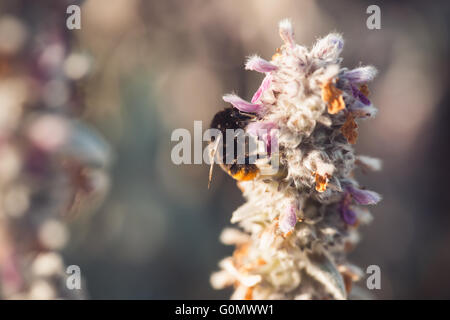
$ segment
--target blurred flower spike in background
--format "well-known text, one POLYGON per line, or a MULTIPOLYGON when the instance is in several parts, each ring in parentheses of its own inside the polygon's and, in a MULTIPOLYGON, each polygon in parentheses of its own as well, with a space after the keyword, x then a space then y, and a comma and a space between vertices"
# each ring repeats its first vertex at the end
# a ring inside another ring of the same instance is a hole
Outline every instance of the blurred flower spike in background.
MULTIPOLYGON (((87 61, 82 55, 70 52, 70 36, 64 34, 64 30, 51 23, 21 20, 13 16, 0 16, 0 23, 0 196, 1 200, 0 217, 0 297, 6 299, 38 299, 81 298, 86 296, 84 290, 69 290, 66 286, 66 270, 59 250, 63 249, 69 238, 67 223, 73 218, 86 211, 92 210, 102 201, 108 189, 109 179, 107 172, 111 157, 110 147, 97 131, 76 117, 83 110, 73 81, 81 79, 88 71, 87 61)), ((64 11, 60 11, 60 19, 64 19, 64 11)))

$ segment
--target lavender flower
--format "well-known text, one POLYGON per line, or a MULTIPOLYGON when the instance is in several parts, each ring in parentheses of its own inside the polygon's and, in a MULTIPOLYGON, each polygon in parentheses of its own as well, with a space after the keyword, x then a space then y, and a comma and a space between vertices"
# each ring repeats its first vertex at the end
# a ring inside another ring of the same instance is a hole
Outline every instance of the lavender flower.
POLYGON ((366 156, 355 156, 352 146, 357 140, 357 119, 375 116, 376 110, 368 98, 367 82, 374 78, 376 70, 370 66, 349 70, 340 67, 342 60, 340 56, 344 42, 340 34, 333 33, 317 41, 311 50, 295 43, 293 29, 289 20, 283 20, 279 26, 280 35, 284 43, 277 51, 270 62, 256 56, 249 57, 245 68, 264 73, 265 77, 250 103, 234 95, 224 96, 225 100, 241 111, 258 113, 256 117, 247 126, 245 131, 262 139, 267 145, 276 141, 279 151, 266 154, 269 162, 279 160, 280 172, 271 176, 261 175, 252 180, 237 182, 247 202, 233 213, 231 223, 238 223, 241 229, 225 229, 221 237, 223 243, 237 246, 233 256, 224 259, 219 265, 221 270, 212 275, 211 282, 216 289, 235 284, 233 299, 342 299, 353 297, 350 284, 360 279, 363 271, 346 261, 347 252, 358 242, 357 226, 370 221, 370 212, 359 206, 376 204, 381 198, 377 193, 360 188, 354 178, 353 172, 358 165, 363 171, 380 169, 380 161, 366 156), (280 132, 277 137, 272 136, 271 131, 280 132))

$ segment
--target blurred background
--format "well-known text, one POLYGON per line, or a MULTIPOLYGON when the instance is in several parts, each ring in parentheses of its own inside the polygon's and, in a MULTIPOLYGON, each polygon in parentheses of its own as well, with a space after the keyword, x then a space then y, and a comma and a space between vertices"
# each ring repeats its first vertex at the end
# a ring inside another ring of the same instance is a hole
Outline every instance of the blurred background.
MULTIPOLYGON (((87 284, 88 297, 95 299, 228 299, 230 291, 214 291, 208 280, 220 260, 233 250, 221 244, 218 238, 222 229, 229 224, 230 215, 243 201, 235 181, 216 169, 211 189, 207 189, 208 165, 174 165, 170 158, 171 149, 176 143, 170 141, 172 130, 183 127, 192 132, 194 120, 201 120, 206 127, 216 112, 225 106, 220 96, 233 91, 249 100, 263 78, 254 72, 245 71, 243 67, 246 56, 256 53, 269 60, 281 42, 277 28, 278 21, 287 17, 292 18, 298 43, 310 46, 315 39, 333 31, 342 32, 346 41, 343 53, 343 65, 350 68, 368 64, 378 67, 379 75, 370 86, 372 100, 379 109, 377 118, 360 124, 357 153, 382 158, 384 171, 360 176, 361 183, 384 195, 383 201, 373 209, 374 222, 361 230, 362 241, 349 259, 364 269, 371 264, 380 265, 382 273, 382 289, 373 293, 380 299, 449 299, 450 242, 449 163, 450 116, 449 75, 449 7, 446 1, 425 2, 421 1, 310 1, 238 0, 184 1, 128 0, 42 1, 0 0, 0 69, 7 73, 29 74, 34 48, 48 49, 43 34, 65 46, 62 62, 66 86, 56 83, 30 86, 43 97, 36 105, 40 108, 60 109, 94 128, 110 145, 112 152, 109 192, 100 208, 70 219, 70 240, 62 253, 66 263, 79 265, 87 284), (66 9, 69 4, 81 5, 81 30, 68 30, 65 25, 66 9), (377 3, 381 9, 381 30, 368 30, 366 7, 377 3)), ((0 99, 0 122, 7 124, 16 119, 0 99)), ((50 61, 61 53, 54 48, 46 53, 50 61)), ((21 101, 26 93, 20 91, 14 98, 21 101)))

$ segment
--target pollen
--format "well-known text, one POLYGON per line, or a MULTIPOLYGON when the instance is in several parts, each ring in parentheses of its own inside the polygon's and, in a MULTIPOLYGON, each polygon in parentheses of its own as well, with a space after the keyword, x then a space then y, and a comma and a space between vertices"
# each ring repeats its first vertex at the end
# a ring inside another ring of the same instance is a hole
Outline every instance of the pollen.
POLYGON ((234 263, 238 268, 242 266, 246 257, 248 254, 249 248, 249 244, 244 244, 238 247, 237 247, 233 254, 233 257, 234 263))
POLYGON ((342 95, 342 91, 338 89, 333 85, 332 80, 330 80, 323 84, 322 85, 322 97, 323 101, 327 103, 328 107, 328 113, 333 114, 335 114, 344 109, 345 109, 345 103, 342 95))
POLYGON ((355 144, 357 140, 358 134, 357 130, 358 126, 355 121, 353 116, 349 113, 345 122, 341 128, 341 131, 349 143, 354 144, 355 144))
POLYGON ((258 175, 259 174, 259 170, 251 170, 247 171, 244 169, 242 169, 240 170, 234 174, 232 174, 229 170, 228 172, 235 180, 242 181, 247 181, 255 179, 258 175))
POLYGON ((241 267, 241 270, 247 272, 251 271, 266 264, 267 262, 262 258, 258 258, 257 260, 246 265, 241 267))
POLYGON ((293 232, 292 230, 288 232, 283 234, 284 235, 282 235, 284 239, 285 239, 294 233, 293 232))
POLYGON ((282 49, 278 48, 277 47, 276 52, 272 57, 272 61, 276 60, 277 58, 281 57, 281 50, 282 49))
POLYGON ((245 295, 244 300, 253 300, 253 288, 255 287, 249 287, 246 292, 245 295))
POLYGON ((315 179, 316 185, 315 187, 316 191, 320 192, 324 192, 325 191, 327 187, 328 181, 329 176, 327 174, 325 175, 324 176, 317 173, 315 173, 315 179))

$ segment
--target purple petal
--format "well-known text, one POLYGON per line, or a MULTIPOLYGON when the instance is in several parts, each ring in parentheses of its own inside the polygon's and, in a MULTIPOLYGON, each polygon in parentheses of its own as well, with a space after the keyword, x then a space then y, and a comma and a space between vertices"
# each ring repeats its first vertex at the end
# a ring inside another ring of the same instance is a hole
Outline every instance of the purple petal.
POLYGON ((365 66, 367 67, 362 67, 358 68, 345 72, 344 73, 342 77, 345 79, 347 79, 350 83, 355 84, 361 84, 366 83, 373 80, 375 77, 377 73, 377 71, 374 67, 370 66, 365 66))
POLYGON ((256 104, 248 102, 244 100, 236 95, 232 94, 228 94, 228 95, 223 96, 223 100, 233 105, 233 107, 234 107, 240 111, 245 112, 260 112, 262 108, 262 104, 256 104))
POLYGON ((351 86, 352 93, 354 97, 359 99, 364 105, 370 105, 371 103, 369 99, 357 88, 352 83, 351 86))
POLYGON ((344 43, 342 37, 338 36, 340 37, 332 37, 330 40, 331 43, 337 47, 337 49, 342 50, 343 48, 344 43))
POLYGON ((352 186, 347 186, 346 189, 352 196, 354 200, 358 203, 362 205, 372 205, 376 204, 381 200, 381 196, 377 193, 373 191, 366 190, 357 188, 352 186))
POLYGON ((346 224, 350 225, 354 225, 356 223, 357 219, 356 213, 352 210, 351 210, 349 206, 345 205, 342 205, 340 209, 340 213, 342 218, 346 224))
POLYGON ((259 122, 253 122, 249 123, 246 129, 247 132, 263 140, 266 146, 266 150, 270 156, 272 149, 278 148, 277 129, 277 125, 273 122, 263 122, 257 121, 259 122))
POLYGON ((281 231, 285 234, 289 233, 290 232, 294 229, 297 222, 298 221, 296 213, 296 207, 292 205, 288 207, 286 211, 281 214, 279 223, 279 227, 281 231))
POLYGON ((267 133, 271 130, 277 128, 277 127, 276 123, 272 122, 266 122, 256 121, 258 122, 253 122, 249 123, 246 130, 247 132, 257 136, 262 136, 267 133))
POLYGON ((273 71, 277 69, 277 66, 274 65, 268 61, 265 60, 255 55, 250 57, 249 57, 246 63, 245 68, 247 70, 251 70, 263 73, 267 73, 273 71))
POLYGON ((252 98, 251 102, 254 103, 259 100, 263 93, 268 89, 270 85, 272 80, 272 76, 271 75, 267 75, 262 82, 260 86, 252 98))
POLYGON ((359 95, 359 91, 355 85, 352 84, 350 85, 353 97, 357 98, 359 95))
POLYGON ((361 102, 366 105, 370 105, 371 103, 369 99, 359 90, 358 91, 358 97, 361 102))

